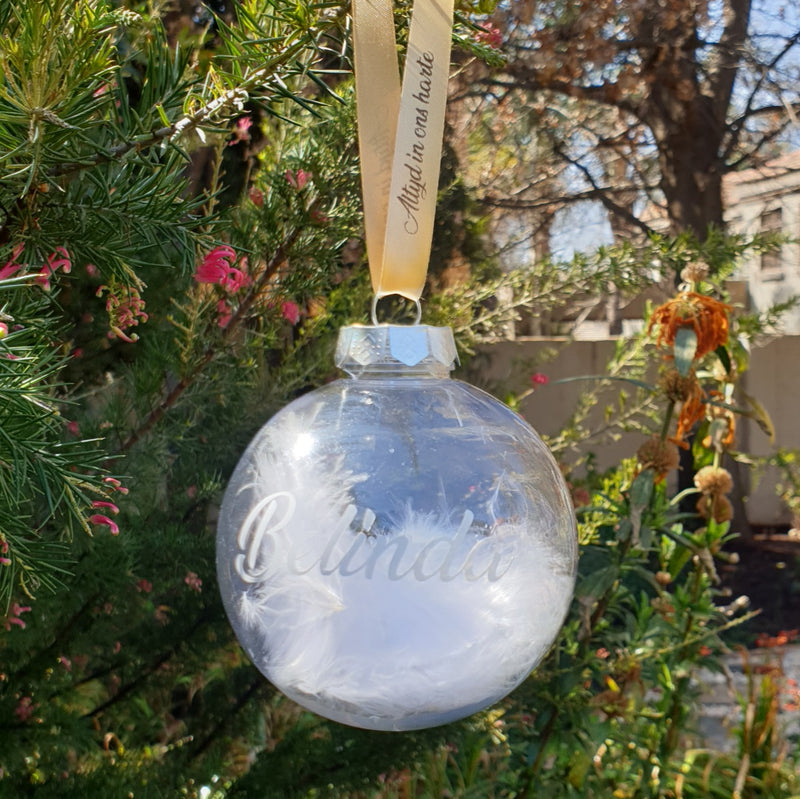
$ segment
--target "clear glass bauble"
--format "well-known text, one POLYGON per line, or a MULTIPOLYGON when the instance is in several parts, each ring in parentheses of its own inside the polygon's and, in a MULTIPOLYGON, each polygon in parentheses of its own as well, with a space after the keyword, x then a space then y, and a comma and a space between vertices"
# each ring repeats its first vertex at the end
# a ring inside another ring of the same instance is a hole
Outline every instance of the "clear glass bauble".
POLYGON ((237 637, 257 667, 286 695, 318 714, 349 725, 380 730, 409 730, 450 722, 495 703, 516 687, 542 658, 557 635, 571 602, 577 559, 576 523, 566 483, 548 449, 527 422, 490 395, 448 376, 456 357, 450 328, 381 325, 345 327, 340 334, 336 363, 350 375, 297 399, 274 416, 254 438, 238 464, 225 494, 218 525, 217 568, 223 601, 237 637))

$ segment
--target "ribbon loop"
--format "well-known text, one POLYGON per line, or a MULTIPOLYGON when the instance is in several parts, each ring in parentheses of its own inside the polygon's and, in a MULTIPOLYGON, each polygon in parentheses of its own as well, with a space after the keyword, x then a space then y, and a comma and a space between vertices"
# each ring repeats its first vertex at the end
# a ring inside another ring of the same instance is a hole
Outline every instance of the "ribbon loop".
POLYGON ((401 91, 397 62, 392 0, 353 0, 354 42, 357 111, 367 247, 373 289, 377 299, 395 293, 417 303, 425 284, 433 232, 449 73, 454 0, 417 0, 413 9, 402 87, 401 91))

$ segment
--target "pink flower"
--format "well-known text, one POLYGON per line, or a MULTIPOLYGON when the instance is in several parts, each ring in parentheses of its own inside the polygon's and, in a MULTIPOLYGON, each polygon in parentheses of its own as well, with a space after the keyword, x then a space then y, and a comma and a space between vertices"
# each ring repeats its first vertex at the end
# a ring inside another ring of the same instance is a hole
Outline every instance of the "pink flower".
POLYGON ((0 322, 0 338, 4 338, 8 333, 8 325, 4 322, 0 322))
POLYGON ((21 618, 21 614, 32 611, 30 606, 22 606, 15 602, 11 606, 8 614, 3 622, 6 631, 10 631, 12 624, 25 630, 26 624, 21 618))
POLYGON ((298 304, 288 300, 281 303, 281 316, 293 325, 297 324, 300 318, 300 310, 298 304))
POLYGON ((29 720, 38 706, 33 701, 31 697, 26 696, 21 698, 14 712, 21 722, 25 722, 29 720))
POLYGON ((483 28, 475 33, 475 40, 495 49, 500 49, 503 43, 501 30, 492 24, 485 24, 480 27, 483 28))
POLYGON ((55 252, 51 253, 48 257, 47 262, 41 269, 35 279, 46 291, 50 291, 50 284, 49 280, 51 276, 58 268, 62 268, 65 273, 71 272, 71 262, 69 254, 64 247, 57 247, 55 252))
POLYGON ((202 261, 194 276, 195 280, 200 283, 216 284, 221 286, 230 293, 235 293, 250 283, 250 279, 246 272, 248 264, 246 258, 242 258, 239 263, 240 269, 233 266, 236 259, 236 253, 230 246, 220 245, 209 252, 202 261))
POLYGON ((115 515, 119 514, 119 509, 114 503, 106 501, 98 501, 100 500, 91 502, 91 507, 94 509, 106 509, 115 515))
POLYGON ((255 187, 251 187, 248 193, 249 199, 259 208, 263 208, 264 198, 264 194, 259 188, 255 187))
POLYGON ((249 130, 253 123, 251 116, 245 116, 238 119, 233 134, 233 138, 228 142, 228 146, 233 146, 241 142, 246 142, 250 141, 251 137, 249 130))
POLYGON ((544 385, 548 384, 549 380, 548 376, 544 374, 540 373, 534 373, 531 377, 531 381, 533 385, 544 385))
POLYGON ((202 581, 197 574, 192 571, 188 571, 184 579, 185 584, 192 590, 198 593, 200 593, 202 589, 202 581))
POLYGON ((219 315, 217 322, 218 326, 222 328, 226 328, 231 319, 232 313, 231 305, 224 299, 221 299, 217 304, 217 311, 219 315))
POLYGON ((106 516, 101 514, 94 514, 88 518, 88 522, 94 525, 103 525, 108 526, 112 535, 119 535, 119 527, 113 520, 106 516))
MULTIPOLYGON (((231 267, 228 274, 221 284, 228 292, 235 294, 242 288, 249 284, 250 279, 246 272, 241 269, 231 267)), ((246 268, 248 262, 244 257, 239 263, 246 268)))
POLYGON ((61 664, 68 672, 72 672, 72 663, 68 657, 61 655, 56 661, 61 664))
POLYGON ((296 190, 301 191, 312 176, 310 172, 300 169, 295 172, 291 170, 287 169, 285 173, 285 178, 288 184, 296 190))
POLYGON ((236 253, 230 246, 224 245, 220 245, 211 250, 204 258, 197 270, 194 276, 195 280, 201 283, 220 284, 226 277, 228 272, 236 258, 236 253))
POLYGON ((121 484, 120 480, 110 476, 106 476, 108 477, 103 478, 103 482, 110 486, 114 490, 119 492, 123 494, 127 494, 129 490, 121 484))
POLYGON ((93 264, 90 263, 85 265, 85 270, 88 276, 93 278, 97 276, 99 269, 93 264))
POLYGON ((79 424, 75 420, 67 422, 66 427, 69 433, 76 436, 80 436, 79 424))
POLYGON ((137 581, 136 586, 137 591, 141 593, 150 593, 153 587, 151 582, 143 578, 137 581))
POLYGON ((24 249, 24 244, 21 243, 16 245, 12 251, 11 257, 1 269, 0 267, 0 280, 6 279, 14 275, 18 271, 22 269, 22 265, 15 262, 24 249))
POLYGON ((118 284, 112 279, 111 286, 103 285, 96 290, 96 296, 100 297, 107 291, 106 309, 109 319, 109 338, 116 337, 128 343, 133 343, 139 339, 136 334, 129 335, 123 331, 138 325, 140 321, 146 322, 150 316, 144 311, 145 302, 141 297, 138 290, 134 287, 118 284))

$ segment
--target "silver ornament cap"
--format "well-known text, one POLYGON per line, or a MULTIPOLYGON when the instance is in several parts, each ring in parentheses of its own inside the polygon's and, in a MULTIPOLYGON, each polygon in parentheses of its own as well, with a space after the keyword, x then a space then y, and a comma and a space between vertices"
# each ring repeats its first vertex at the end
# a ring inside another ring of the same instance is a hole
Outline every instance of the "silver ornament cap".
POLYGON ((340 330, 335 357, 336 365, 352 376, 359 376, 366 372, 391 372, 401 367, 407 372, 411 370, 423 373, 446 373, 454 369, 458 362, 457 349, 451 328, 425 325, 350 325, 340 330))

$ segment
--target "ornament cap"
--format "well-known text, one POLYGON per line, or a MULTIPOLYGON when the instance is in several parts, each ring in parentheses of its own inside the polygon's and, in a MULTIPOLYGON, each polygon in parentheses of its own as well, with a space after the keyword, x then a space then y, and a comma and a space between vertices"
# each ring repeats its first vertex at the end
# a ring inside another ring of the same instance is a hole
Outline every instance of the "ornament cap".
POLYGON ((340 329, 335 358, 336 365, 352 376, 361 376, 367 373, 383 373, 400 371, 420 375, 444 376, 459 363, 452 328, 423 325, 384 325, 352 325, 340 329))

